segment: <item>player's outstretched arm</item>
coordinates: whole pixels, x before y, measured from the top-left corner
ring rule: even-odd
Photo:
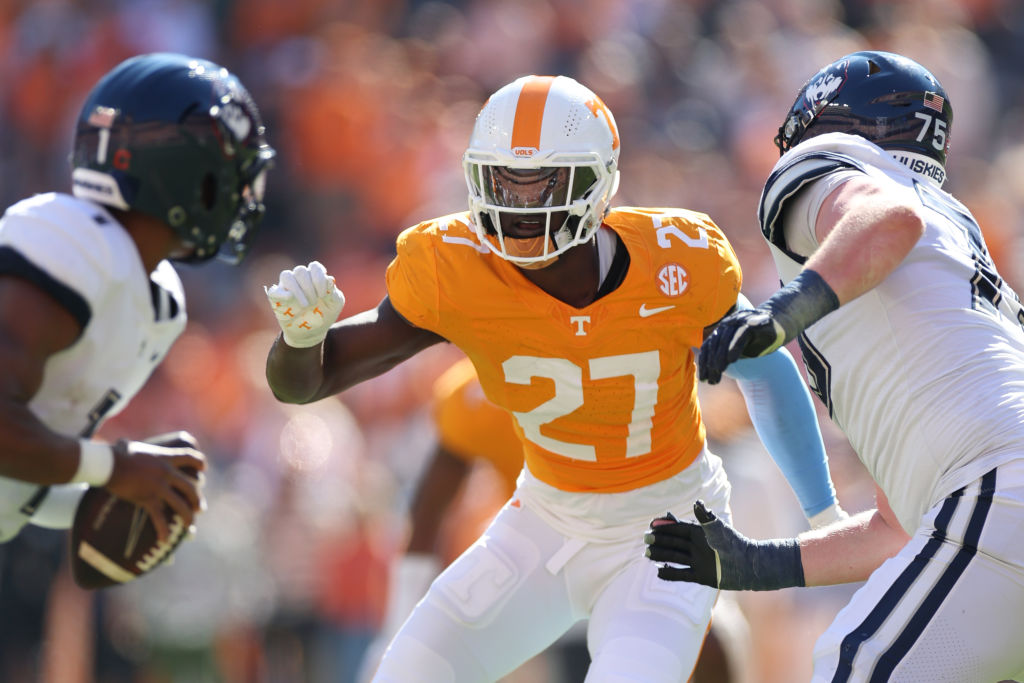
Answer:
[[[387,297],[376,308],[336,321],[344,306],[344,297],[322,265],[315,261],[308,265],[282,271],[278,284],[265,288],[269,302],[282,331],[269,352],[266,369],[268,383],[277,398],[287,403],[307,403],[327,397],[384,372],[426,348],[443,340],[440,336],[409,324],[393,308]]]
[[[788,481],[812,527],[817,527],[845,517],[845,513],[839,505],[829,471],[826,453],[810,393],[791,354],[784,347],[756,358],[742,359],[728,366],[725,374],[735,380],[744,397],[751,421],[761,441]],[[741,293],[729,317],[737,312],[750,312],[752,308],[747,298]],[[711,336],[715,326],[705,329],[705,336]]]
[[[729,590],[773,590],[786,587],[831,585],[865,580],[886,559],[896,554],[910,538],[895,519],[883,495],[879,490],[879,507],[789,539],[753,540],[744,536],[709,510],[699,501],[693,506],[697,523],[678,520],[670,514],[652,521],[651,527],[645,535],[646,556],[659,564],[659,577],[666,580],[693,582]]]
[[[802,562],[808,586],[829,585],[867,580],[870,574],[887,559],[897,554],[910,539],[909,534],[903,529],[889,505],[886,496],[876,484],[876,509],[863,512],[843,521],[800,535]]]
[[[688,581],[726,590],[773,590],[805,584],[798,539],[756,541],[745,537],[705,507],[701,500],[694,504],[694,513],[698,523],[677,520],[670,512],[666,517],[653,520],[645,538],[647,558],[659,563],[658,577],[672,581]]]
[[[818,527],[846,516],[838,502],[829,469],[826,452],[811,395],[791,354],[783,348],[762,357],[739,360],[729,367],[726,374],[735,380],[744,397],[752,423],[760,439],[791,487],[812,527]]]

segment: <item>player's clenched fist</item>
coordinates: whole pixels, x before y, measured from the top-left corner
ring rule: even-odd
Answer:
[[[282,330],[284,340],[290,347],[303,348],[315,346],[323,341],[331,325],[336,321],[344,306],[345,298],[341,291],[336,287],[334,278],[328,275],[324,266],[316,260],[307,265],[301,265],[281,272],[278,283],[265,288],[268,300]]]

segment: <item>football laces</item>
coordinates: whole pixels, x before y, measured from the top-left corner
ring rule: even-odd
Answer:
[[[165,541],[159,541],[136,563],[136,567],[143,572],[148,572],[166,559],[183,538],[185,529],[183,521],[180,515],[175,515],[173,521],[170,525],[168,539]]]

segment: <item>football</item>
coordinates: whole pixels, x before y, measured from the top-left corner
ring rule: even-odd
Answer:
[[[86,491],[78,505],[70,539],[70,557],[73,576],[79,586],[86,589],[99,589],[127,582],[152,570],[170,557],[187,533],[179,516],[166,511],[170,532],[169,540],[160,544],[157,540],[156,529],[145,510],[113,495],[105,489],[91,488]]]

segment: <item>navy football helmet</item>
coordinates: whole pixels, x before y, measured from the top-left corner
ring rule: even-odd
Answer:
[[[863,51],[847,55],[821,69],[801,89],[776,136],[775,143],[782,154],[809,137],[831,132],[841,132],[859,135],[888,150],[900,150],[915,155],[922,155],[944,167],[948,153],[953,115],[949,98],[938,80],[920,64],[901,55],[878,51]]]
[[[72,154],[72,194],[121,210],[135,210],[155,217],[170,225],[190,253],[177,260],[204,261],[217,256],[235,264],[244,256],[249,238],[264,214],[263,196],[266,173],[276,153],[265,140],[265,130],[254,101],[236,76],[213,62],[170,53],[153,53],[127,59],[104,76],[90,92],[78,118]]]

